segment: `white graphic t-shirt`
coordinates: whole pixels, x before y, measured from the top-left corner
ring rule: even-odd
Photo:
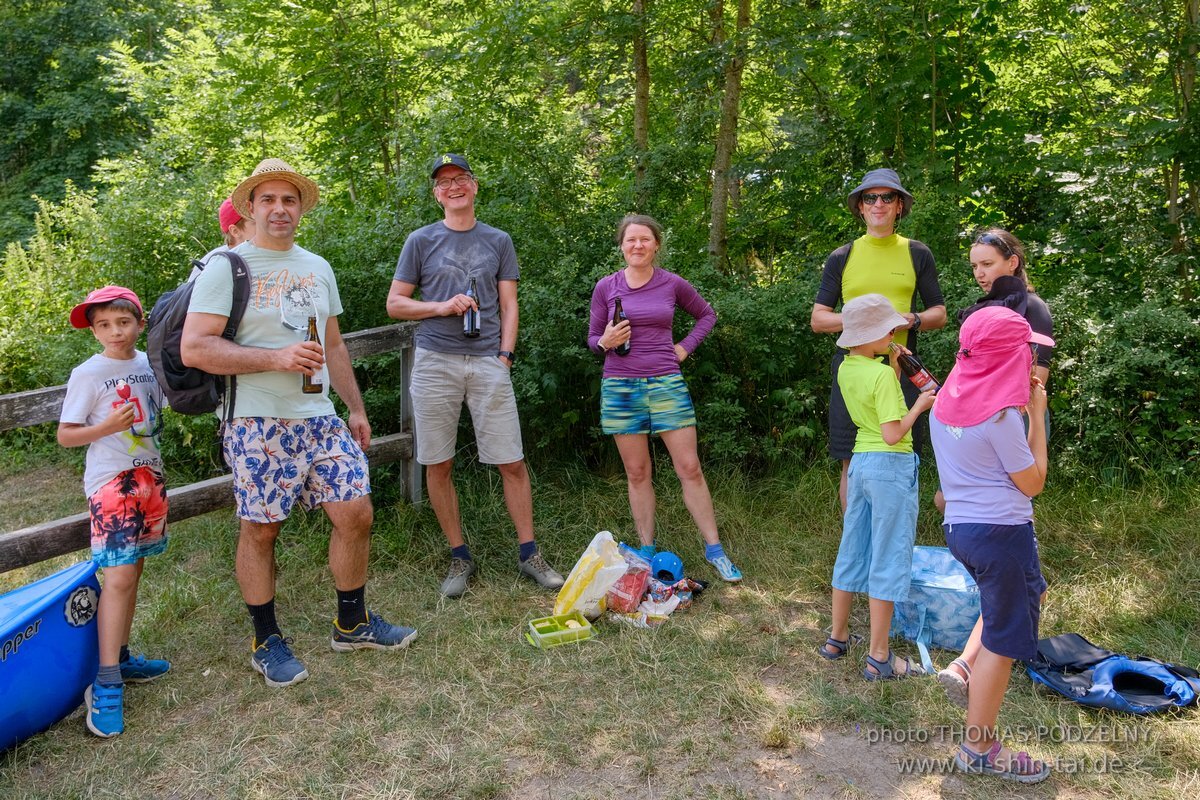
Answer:
[[[101,354],[95,355],[72,370],[60,416],[60,422],[83,425],[94,425],[104,421],[116,406],[126,401],[135,406],[134,424],[131,429],[103,437],[90,444],[87,451],[84,478],[84,491],[89,497],[122,472],[138,467],[145,466],[161,474],[163,469],[159,443],[162,421],[163,396],[144,352],[136,351],[134,358],[129,360],[112,359]],[[119,390],[122,380],[128,388],[128,398],[121,398]]]

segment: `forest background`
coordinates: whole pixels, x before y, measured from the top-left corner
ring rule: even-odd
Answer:
[[[480,180],[479,217],[512,234],[522,266],[520,361],[514,372],[528,447],[542,458],[614,459],[598,428],[599,363],[584,347],[588,300],[596,279],[622,266],[612,234],[623,213],[653,213],[668,231],[663,265],[691,280],[719,311],[718,328],[687,365],[707,457],[754,471],[811,459],[823,451],[832,337],[811,334],[808,319],[824,257],[862,230],[845,208],[845,195],[870,167],[893,166],[918,201],[899,231],[931,246],[951,313],[979,296],[966,257],[972,231],[982,225],[1006,226],[1027,242],[1033,282],[1053,310],[1059,347],[1052,378],[1053,456],[1062,472],[1117,481],[1189,473],[1200,453],[1200,347],[1196,229],[1200,216],[1200,119],[1195,98],[1200,26],[1199,0],[1099,0],[1071,5],[1047,0],[855,0],[500,0],[483,4],[444,0],[201,1],[7,0],[0,8],[0,243],[0,393],[59,384],[95,344],[66,326],[66,313],[88,290],[108,282],[131,286],[148,303],[187,275],[189,261],[219,243],[216,206],[262,157],[282,157],[320,183],[323,201],[301,226],[300,244],[328,258],[340,275],[344,332],[386,323],[384,301],[405,235],[440,216],[429,189],[428,163],[440,151],[467,153]],[[165,440],[171,462],[199,475],[217,468],[210,419],[172,417]],[[396,418],[398,362],[386,357],[358,367],[372,418]],[[927,363],[940,375],[953,364],[954,324],[921,340]],[[6,433],[9,444],[52,445],[52,430]]]

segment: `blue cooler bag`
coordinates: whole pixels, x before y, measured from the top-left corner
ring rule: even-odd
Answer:
[[[923,666],[928,674],[934,671],[929,652],[930,646],[952,650],[961,650],[965,645],[980,613],[978,586],[966,569],[952,555],[947,547],[915,546],[913,553],[910,590],[907,601],[895,603],[890,636],[900,636],[913,641],[918,645]]]
[[[95,678],[98,668],[98,640],[96,619],[99,591],[95,562],[87,561],[0,596],[0,723],[0,750],[6,749],[56,723],[80,705],[86,688]]]

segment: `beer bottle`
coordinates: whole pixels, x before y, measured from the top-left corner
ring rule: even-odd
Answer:
[[[922,392],[937,391],[941,386],[932,374],[914,354],[904,352],[894,342],[890,346],[896,354],[897,360],[901,370],[918,390]]]
[[[463,315],[463,333],[466,338],[476,338],[480,336],[480,313],[477,307],[471,307],[466,310]],[[472,277],[470,281],[466,296],[478,303],[478,298],[476,286],[476,278]]]
[[[322,393],[324,380],[323,375],[323,367],[318,367],[313,375],[303,374],[302,379],[302,392],[307,394],[314,393]],[[305,340],[320,344],[321,342],[317,328],[317,316],[309,316]]]
[[[614,326],[628,319],[622,307],[622,301],[619,295],[615,299],[612,323]],[[630,339],[627,340],[612,350],[619,356],[626,356],[631,352]]]

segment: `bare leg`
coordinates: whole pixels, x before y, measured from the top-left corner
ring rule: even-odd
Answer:
[[[977,658],[983,648],[981,639],[983,626],[982,615],[977,620],[959,658],[966,663],[973,669]],[[966,681],[970,677],[956,664],[952,663],[948,668],[957,671]],[[1045,591],[1039,598],[1039,602],[1044,605],[1049,591]]]
[[[329,566],[334,578],[335,588],[342,591],[352,591],[366,584],[368,566],[371,528],[373,521],[373,508],[369,494],[347,501],[323,503],[323,507],[332,525],[329,547]]]
[[[631,512],[639,539],[643,545],[653,544],[655,533],[655,522],[656,500],[652,481],[648,434],[616,434],[614,438],[626,473],[628,493]]]
[[[981,648],[974,667],[970,686],[964,743],[969,749],[977,753],[987,752],[994,741],[998,714],[1009,681],[1013,659],[993,653],[985,648]],[[1002,752],[997,765],[1002,767],[1007,764],[1007,754]]]
[[[426,492],[442,530],[451,548],[460,546],[464,543],[462,532],[458,500],[452,478],[452,459],[443,462],[426,466]]]
[[[125,627],[123,632],[122,645],[128,645],[130,640],[132,624],[137,602],[137,587],[140,586],[140,579],[143,573],[144,565],[144,558],[138,560],[135,566],[136,570],[135,587],[133,592],[129,594],[127,612],[125,620]]]
[[[671,456],[674,468],[680,480],[685,504],[689,511],[706,544],[719,544],[719,537],[711,495],[698,458],[696,426],[690,426],[682,429],[663,432],[661,437]]]
[[[893,611],[894,602],[869,597],[870,621],[870,646],[869,650],[871,657],[886,664],[890,651],[888,639]]]
[[[840,641],[849,642],[849,618],[852,606],[853,593],[833,588],[832,593],[832,621],[830,638]],[[831,655],[837,655],[839,650],[831,645],[823,645],[825,651]]]
[[[533,511],[530,479],[525,461],[521,460],[507,464],[497,465],[503,482],[505,500],[509,515],[516,529],[518,541],[522,543],[534,541]]]
[[[275,594],[275,574],[274,547],[282,522],[262,523],[240,520],[240,529],[236,557],[236,573],[244,601],[249,605],[261,605],[273,599]]]
[[[99,647],[99,664],[104,665],[116,665],[119,660],[120,649],[128,633],[131,610],[136,602],[136,596],[140,571],[137,565],[131,564],[103,568],[104,581],[97,612],[97,624]]]

